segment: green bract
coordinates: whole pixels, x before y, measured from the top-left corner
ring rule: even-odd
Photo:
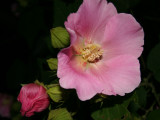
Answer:
[[[68,46],[69,44],[69,35],[65,28],[59,27],[55,27],[57,28],[53,28],[50,30],[51,34],[51,38],[52,46],[55,48],[63,48]]]
[[[51,58],[47,60],[48,65],[51,70],[53,70],[57,69],[57,64],[58,62],[56,58]]]
[[[55,102],[60,102],[58,101],[62,100],[62,93],[61,89],[59,85],[54,85],[56,86],[50,87],[47,91],[47,92],[51,99]]]

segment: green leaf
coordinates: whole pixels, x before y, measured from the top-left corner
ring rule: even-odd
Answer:
[[[134,102],[138,104],[138,96],[136,90],[132,93],[128,95],[132,95],[128,97],[128,99],[124,100],[122,104],[127,108],[129,108],[127,107],[131,104],[130,103]],[[125,96],[127,97],[127,95]]]
[[[132,101],[129,105],[129,107],[128,108],[131,113],[136,113],[137,111],[140,107],[138,103],[139,102],[136,102]]]
[[[73,120],[70,114],[67,110],[66,108],[58,108],[60,109],[51,110],[48,117],[48,120]]]
[[[55,85],[53,86],[49,88],[48,88],[47,92],[50,97],[54,102],[58,102],[62,100],[62,90],[59,85]]]
[[[134,92],[129,94],[128,94],[124,96],[108,96],[105,100],[104,98],[103,104],[103,108],[99,109],[91,114],[92,118],[95,120],[121,120],[119,119],[124,120],[129,120],[131,119],[131,115],[128,109],[128,105],[129,106],[131,102],[133,102],[137,103],[138,101],[138,97],[136,92]]]
[[[57,69],[57,65],[58,61],[56,58],[51,58],[47,60],[47,64],[48,63],[50,69],[53,70]]]
[[[65,28],[61,27],[55,27],[57,28],[53,28],[50,30],[51,34],[51,38],[52,46],[55,48],[63,48],[68,46],[69,44],[69,35]]]
[[[160,51],[160,43],[158,44],[153,48],[149,54],[147,61],[147,63],[148,69],[152,71],[154,76],[156,80],[160,82],[160,53],[159,55]]]
[[[160,118],[160,110],[155,110],[151,112],[150,112],[147,117],[147,120],[159,120]]]
[[[140,108],[144,108],[146,106],[147,96],[147,91],[143,88],[145,87],[140,87],[136,89],[134,93],[134,98],[136,98],[132,100],[129,105],[128,108],[130,112],[134,113],[138,112],[136,111],[140,109]]]
[[[115,104],[115,105],[111,107],[107,107],[100,110],[96,110],[98,111],[92,113],[92,115],[91,115],[94,120],[118,120],[124,118],[124,119],[128,119],[130,118],[130,114],[129,112],[123,105]]]
[[[142,87],[141,87],[137,89],[136,92],[136,93],[138,97],[138,104],[142,107],[144,107],[146,105],[147,97],[147,91]]]

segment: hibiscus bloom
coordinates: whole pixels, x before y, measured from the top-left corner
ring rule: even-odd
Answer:
[[[123,13],[118,14],[116,9],[112,3],[109,3],[105,0],[84,0],[78,11],[75,13],[70,14],[66,22],[65,21],[65,26],[70,35],[70,46],[61,50],[58,55],[58,75],[60,84],[63,88],[70,89],[76,89],[79,99],[83,101],[90,99],[98,93],[109,95],[120,95],[122,96],[133,91],[140,83],[141,79],[140,74],[140,66],[138,58],[141,54],[143,50],[144,38],[144,33],[142,28],[132,15]]]

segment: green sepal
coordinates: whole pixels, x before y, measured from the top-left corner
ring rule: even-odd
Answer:
[[[70,113],[68,112],[66,108],[58,108],[60,109],[51,110],[49,113],[48,120],[73,120]]]
[[[51,58],[47,60],[48,65],[51,70],[56,70],[57,68],[58,60],[55,58]]]
[[[66,29],[62,27],[55,27],[57,28],[53,28],[50,30],[51,34],[51,42],[53,47],[56,48],[63,48],[68,46],[69,44],[69,35]]]
[[[46,89],[45,85],[43,84],[45,83],[40,82],[37,80],[35,80],[34,83],[38,85],[42,86]]]

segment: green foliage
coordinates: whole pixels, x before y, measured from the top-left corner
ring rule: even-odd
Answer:
[[[129,111],[134,114],[137,114],[137,111],[140,109],[145,107],[146,106],[147,96],[147,91],[142,87],[138,88],[137,88],[135,92],[135,96],[136,100],[131,101],[128,107]]]
[[[155,78],[159,83],[160,81],[160,43],[156,45],[151,51],[148,56],[147,63],[147,65],[150,71],[151,70],[152,71]]]
[[[57,58],[51,58],[47,60],[48,65],[51,70],[56,70],[57,68],[58,61]]]
[[[129,110],[128,109],[129,104],[132,102],[137,102],[138,98],[136,92],[134,93],[123,97],[117,96],[118,97],[113,96],[108,98],[107,97],[105,101],[104,99],[104,104],[102,108],[97,110],[98,111],[94,111],[91,115],[94,120],[122,120],[120,119],[125,120],[129,120],[131,119],[131,115]]]
[[[130,114],[129,112],[124,105],[120,104],[121,105],[115,104],[114,106],[110,107],[108,107],[98,110],[92,114],[92,116],[94,119],[95,120],[119,120],[123,118],[125,119],[129,119],[130,118]]]
[[[67,110],[66,108],[58,108],[60,109],[51,110],[49,114],[48,120],[73,120],[70,114]]]
[[[140,118],[140,116],[137,116],[137,114],[138,110],[145,107],[147,99],[147,94],[146,90],[142,87],[139,87],[132,93],[122,97],[118,96],[117,97],[115,96],[108,97],[104,99],[103,98],[103,103],[102,108],[95,111],[91,114],[92,118],[95,120],[131,120],[133,118],[139,120]]]
[[[62,90],[59,85],[57,85],[53,84],[53,85],[46,86],[50,88],[47,89],[47,92],[51,99],[55,102],[59,102],[63,99],[62,94]]]
[[[52,46],[55,48],[63,48],[68,46],[69,44],[69,35],[65,28],[59,27],[55,27],[57,28],[53,28],[50,30],[51,34]]]
[[[136,92],[138,98],[138,102],[139,106],[143,107],[146,106],[147,96],[147,91],[142,87],[141,87],[137,89]]]
[[[155,110],[151,112],[150,112],[147,117],[147,120],[159,120],[160,118],[160,110]]]

